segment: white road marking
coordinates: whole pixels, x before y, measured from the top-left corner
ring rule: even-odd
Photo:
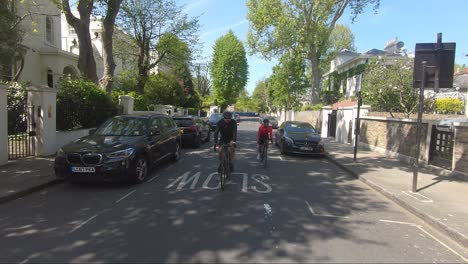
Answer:
[[[413,223],[396,221],[388,220],[381,219],[378,221],[383,222],[389,223],[400,224],[405,225],[416,226],[416,227],[419,226]]]
[[[317,214],[313,209],[310,204],[306,201],[305,202],[307,205],[309,210],[312,214],[314,216],[319,217],[323,217],[338,218],[342,218],[349,219],[349,217],[345,216],[341,216],[326,214]]]
[[[96,214],[85,221],[81,223],[70,231],[69,234],[72,233],[86,224],[98,216],[98,214]]]
[[[129,196],[129,195],[133,194],[136,190],[134,190],[130,192],[121,198],[116,201],[115,203],[118,203]]]
[[[407,225],[415,227],[422,231],[424,233],[429,236],[443,246],[456,255],[461,258],[464,262],[468,263],[468,259],[467,259],[463,256],[440,240],[438,239],[427,231],[421,226],[413,223],[404,222],[388,220],[382,220],[381,218],[380,222],[392,223],[397,224]]]
[[[154,179],[158,177],[158,175],[156,175],[149,180],[147,181],[150,182],[154,180]]]
[[[459,257],[466,263],[468,263],[468,259],[467,259],[463,256],[438,239],[431,234],[425,230],[420,226],[415,226],[419,229],[426,234],[432,238],[440,244]]]
[[[279,158],[282,162],[283,160],[282,156],[279,156]]]
[[[401,192],[421,202],[428,203],[433,203],[433,200],[419,193],[415,193],[410,191],[403,191]],[[420,199],[421,198],[423,199]]]

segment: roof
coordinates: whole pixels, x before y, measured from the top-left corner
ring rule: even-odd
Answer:
[[[347,100],[343,101],[341,101],[333,104],[331,105],[332,109],[336,110],[337,109],[341,107],[349,107],[357,105],[357,101]]]
[[[151,113],[137,113],[125,115],[114,116],[116,117],[123,118],[149,118],[155,116],[164,116],[169,117],[169,115],[160,113],[153,113],[149,112]]]

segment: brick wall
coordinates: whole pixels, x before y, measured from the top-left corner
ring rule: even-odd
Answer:
[[[417,124],[415,120],[404,119],[400,120],[398,119],[371,117],[361,117],[361,125],[360,142],[375,147],[391,152],[408,157],[415,157],[416,134]],[[428,151],[428,144],[427,131],[428,123],[426,120],[422,125],[420,151],[420,160],[423,160],[427,161]]]
[[[461,126],[455,126],[456,129],[455,134],[454,153],[453,170],[467,174],[468,174],[468,124]]]

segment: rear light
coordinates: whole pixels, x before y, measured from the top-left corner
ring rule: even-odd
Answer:
[[[198,130],[197,126],[195,125],[191,125],[193,126],[190,126],[189,130],[195,132]]]

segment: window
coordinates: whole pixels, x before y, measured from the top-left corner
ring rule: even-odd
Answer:
[[[46,39],[49,43],[53,43],[54,42],[53,29],[53,19],[49,16],[47,16],[46,19]]]
[[[70,35],[76,35],[76,32],[73,26],[69,25],[68,24],[69,34]]]
[[[54,85],[53,74],[52,70],[49,69],[47,72],[47,83],[48,87],[53,88]]]

